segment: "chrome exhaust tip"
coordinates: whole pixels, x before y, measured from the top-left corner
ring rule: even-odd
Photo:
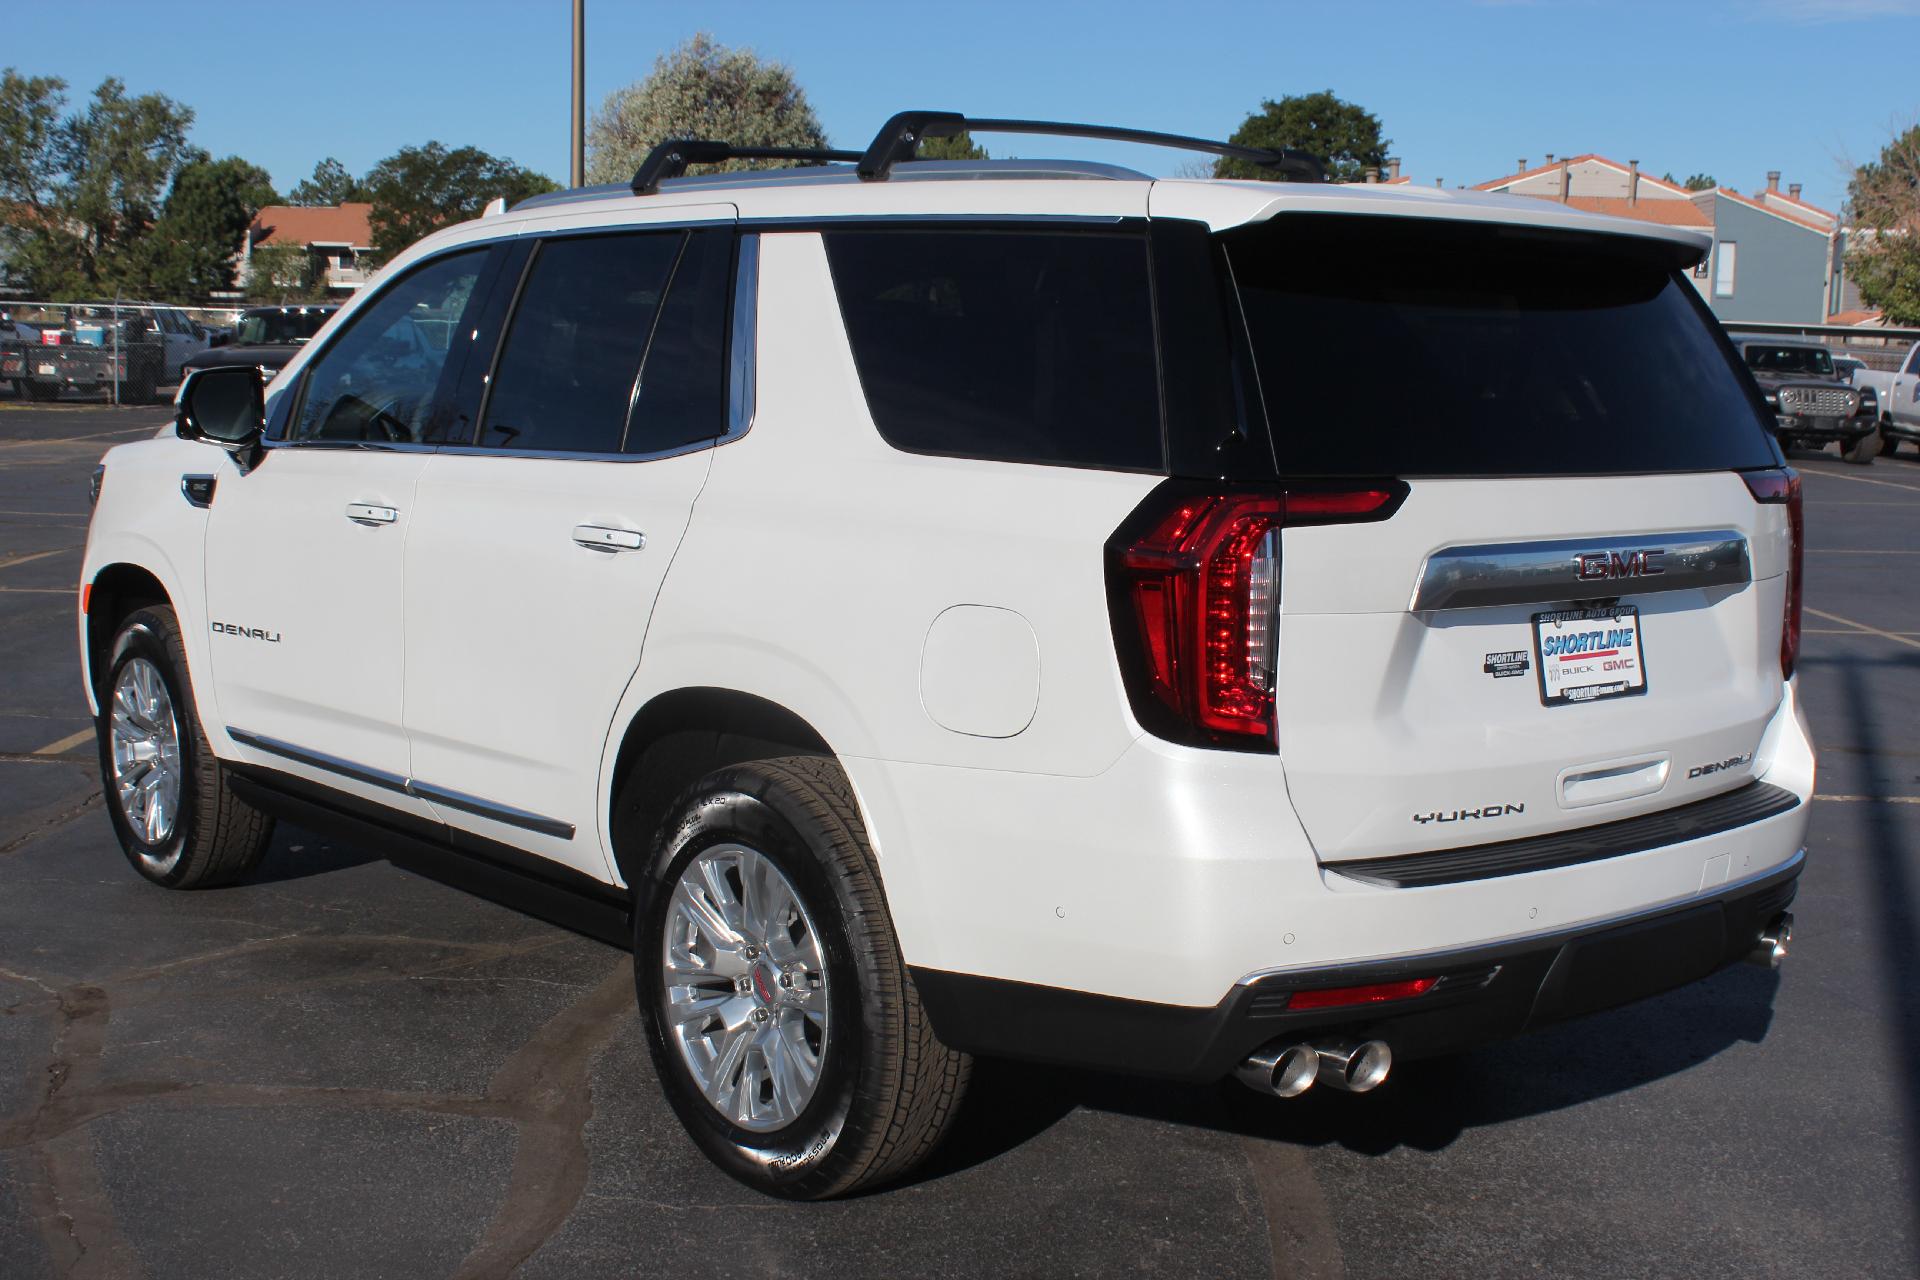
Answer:
[[[1329,1086],[1346,1092],[1365,1093],[1375,1088],[1387,1079],[1392,1063],[1392,1052],[1385,1041],[1373,1040],[1358,1044],[1340,1043],[1317,1046],[1317,1080]]]
[[[1304,1093],[1314,1084],[1320,1069],[1319,1055],[1313,1046],[1302,1043],[1284,1045],[1276,1042],[1257,1051],[1244,1060],[1236,1070],[1236,1077],[1254,1091],[1284,1098],[1292,1098]]]
[[[1788,953],[1788,945],[1792,938],[1793,915],[1789,912],[1781,912],[1760,933],[1753,948],[1746,956],[1747,962],[1763,968],[1778,968]]]

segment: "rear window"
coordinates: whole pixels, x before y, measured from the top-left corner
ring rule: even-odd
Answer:
[[[881,436],[898,448],[922,453],[1109,469],[1161,471],[1164,464],[1146,240],[1141,235],[1103,232],[833,231],[825,236],[836,290],[866,399]]]
[[[1290,476],[1461,476],[1566,475],[1714,470],[1775,465],[1748,385],[1693,289],[1659,247],[1634,240],[1416,220],[1284,214],[1273,222],[1225,239],[1281,473]]]

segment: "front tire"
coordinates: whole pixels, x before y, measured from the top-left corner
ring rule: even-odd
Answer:
[[[111,648],[96,725],[107,810],[129,863],[146,879],[170,889],[209,888],[239,880],[254,870],[272,837],[272,820],[232,793],[229,772],[213,753],[195,709],[184,647],[172,609],[153,605],[133,612],[119,625]]]
[[[1882,435],[1876,426],[1850,443],[1842,442],[1841,451],[1845,462],[1857,465],[1869,465],[1882,450]]]
[[[935,1039],[902,959],[871,850],[846,778],[833,760],[788,756],[722,768],[695,785],[663,832],[636,911],[635,982],[650,1051],[669,1101],[694,1140],[725,1172],[763,1192],[791,1199],[821,1199],[873,1186],[904,1174],[932,1152],[952,1122],[970,1073],[971,1060]]]

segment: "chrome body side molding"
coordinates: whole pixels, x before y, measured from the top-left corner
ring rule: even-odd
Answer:
[[[1721,586],[1744,586],[1752,580],[1748,541],[1740,532],[1721,530],[1444,547],[1428,556],[1419,574],[1409,607],[1414,612],[1531,603],[1549,603]]]
[[[228,728],[228,736],[242,745],[360,782],[548,836],[571,840],[576,832],[573,824],[525,811],[358,764],[243,729]]]

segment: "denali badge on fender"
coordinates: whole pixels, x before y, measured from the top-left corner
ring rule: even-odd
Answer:
[[[264,629],[255,627],[244,627],[215,621],[210,624],[214,634],[220,634],[265,641],[271,643],[279,643],[282,635],[276,631],[270,632]]]

